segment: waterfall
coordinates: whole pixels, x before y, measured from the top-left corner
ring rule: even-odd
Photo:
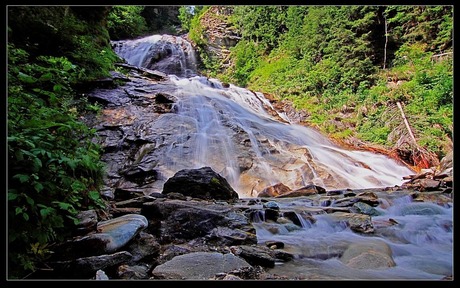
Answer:
[[[120,41],[112,41],[112,46],[114,50],[118,55],[126,60],[129,64],[154,70],[159,70],[168,74],[173,74],[184,77],[195,76],[196,66],[196,59],[195,52],[191,44],[183,38],[164,34],[166,35],[154,35],[134,40]]]
[[[164,182],[180,170],[208,166],[226,178],[242,199],[254,197],[265,188],[280,182],[294,190],[310,184],[321,186],[327,190],[389,187],[403,184],[402,177],[414,173],[407,167],[384,155],[341,148],[313,128],[296,124],[284,114],[277,111],[263,94],[229,84],[224,86],[219,80],[196,75],[196,63],[191,45],[182,38],[164,35],[154,35],[142,39],[114,42],[115,51],[131,64],[158,70],[168,75],[166,81],[150,81],[136,75],[117,95],[135,94],[135,100],[144,106],[131,105],[129,101],[112,106],[109,114],[128,121],[134,128],[124,135],[130,141],[126,159],[127,167],[140,167],[140,171],[155,171],[155,179],[139,188],[129,181],[120,181],[122,188],[131,191],[162,192]],[[415,200],[412,194],[376,190],[380,205],[374,207],[378,213],[371,215],[341,212],[344,207],[337,205],[343,198],[335,198],[334,194],[317,194],[313,197],[275,198],[281,216],[276,221],[266,215],[263,205],[254,205],[248,215],[256,233],[258,244],[263,245],[270,242],[283,243],[283,250],[293,255],[293,259],[269,269],[269,274],[310,279],[350,280],[357,279],[427,279],[438,280],[447,275],[452,275],[453,223],[453,204],[449,202],[443,206],[432,203],[421,203]],[[366,255],[374,256],[376,252],[385,252],[375,259],[382,261],[391,257],[395,265],[370,267],[356,267],[345,256],[357,248],[372,248]],[[153,111],[151,102],[142,102],[142,97],[158,100],[159,93],[172,106],[160,112]],[[357,233],[351,228],[357,223],[367,228],[371,223],[374,229],[368,233]],[[110,130],[105,137],[118,139],[120,132]],[[119,174],[117,169],[110,174],[118,182]],[[141,148],[131,150],[134,142],[140,143]],[[324,208],[339,209],[328,213]],[[135,165],[130,161],[135,154]],[[366,256],[372,265],[373,258]],[[138,96],[135,91],[143,91]]]
[[[278,183],[282,183],[293,189],[312,184],[331,189],[385,187],[403,184],[402,177],[413,173],[407,167],[383,155],[362,151],[356,151],[340,148],[314,129],[292,123],[286,115],[276,111],[262,93],[252,91],[233,85],[224,85],[218,80],[197,75],[194,69],[196,62],[192,46],[184,38],[165,35],[154,35],[141,39],[113,42],[114,50],[129,63],[151,69],[156,69],[169,75],[169,81],[176,87],[171,93],[178,99],[171,113],[161,115],[156,122],[151,124],[155,131],[161,131],[166,126],[171,126],[167,135],[158,135],[171,140],[166,150],[157,152],[163,156],[158,159],[156,168],[166,177],[170,177],[179,170],[209,166],[226,178],[241,197],[252,197],[265,188]]]

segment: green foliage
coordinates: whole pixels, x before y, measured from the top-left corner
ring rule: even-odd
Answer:
[[[439,155],[443,155],[452,137],[452,113],[453,95],[452,48],[453,6],[243,6],[234,6],[234,14],[229,17],[229,26],[237,27],[237,33],[243,37],[238,44],[231,49],[231,66],[219,76],[250,89],[272,94],[276,97],[290,99],[297,108],[304,109],[310,115],[306,121],[326,133],[332,133],[334,137],[355,137],[391,148],[396,144],[394,135],[401,133],[401,117],[395,103],[400,101],[420,143]],[[344,105],[354,107],[354,112],[348,112],[346,128],[331,127],[334,118]],[[381,70],[384,52],[386,53],[386,70]],[[388,29],[387,39],[384,29]]]
[[[191,19],[190,21],[189,32],[189,38],[190,38],[192,42],[199,46],[203,46],[207,44],[207,43],[203,35],[204,32],[200,22],[201,17],[208,11],[210,7],[208,6],[204,6],[199,9],[195,8],[194,11],[194,15]]]
[[[258,67],[259,63],[259,58],[261,53],[262,47],[255,42],[241,41],[231,50],[234,54],[235,62],[234,70],[232,74],[237,84],[241,86],[245,86],[249,77],[248,76]]]
[[[104,203],[96,191],[102,182],[103,165],[99,158],[100,148],[90,140],[95,132],[77,120],[79,115],[71,86],[81,71],[65,57],[39,56],[34,63],[29,63],[28,52],[8,44],[8,136],[7,140],[8,160],[8,232],[10,276],[18,277],[27,270],[35,270],[50,252],[44,248],[53,242],[63,240],[76,220],[75,215],[79,210],[104,207]]]
[[[425,52],[426,44],[421,43],[403,44],[396,54],[392,69],[382,76],[391,75],[391,78],[400,79],[401,83],[397,87],[391,88],[386,87],[387,81],[381,81],[369,90],[369,96],[366,100],[367,103],[377,102],[382,103],[393,103],[399,100],[404,106],[404,111],[409,120],[413,132],[421,145],[440,156],[445,155],[445,150],[452,138],[453,134],[453,69],[452,57],[441,61],[435,61],[431,52]],[[373,131],[372,127],[380,127],[381,123],[375,118],[369,118],[369,126],[360,126],[360,131]],[[401,116],[393,118],[385,124],[395,126],[402,120]],[[372,141],[372,137],[364,136],[363,139]],[[387,145],[394,145],[394,142],[388,142]]]
[[[385,13],[388,19],[389,27],[389,34],[393,41],[402,44],[404,43],[409,44],[422,43],[427,44],[428,51],[444,51],[452,46],[453,26],[453,6],[403,6],[390,6],[386,8]]]
[[[286,31],[285,22],[286,12],[289,6],[274,6],[270,5],[252,6],[240,5],[242,6],[235,6],[233,22],[235,25],[241,32],[243,39],[254,41],[263,47],[265,51],[269,51],[278,45],[278,40],[281,34]]]
[[[142,11],[144,10],[144,6],[124,5],[116,5],[112,7],[112,8],[107,18],[107,24],[109,35],[112,40],[131,39],[136,37],[142,35],[147,32],[147,24],[145,19],[141,15]]]
[[[14,6],[8,8],[9,42],[15,43],[16,47],[27,50],[31,57],[32,62],[37,56],[64,56],[81,68],[79,74],[74,80],[83,81],[90,81],[102,77],[108,76],[108,71],[113,69],[113,63],[119,59],[109,46],[109,38],[107,30],[103,24],[107,7],[79,7],[57,6]]]
[[[194,6],[181,6],[179,9],[179,13],[178,17],[181,22],[181,27],[187,31],[189,31],[190,30],[191,22],[195,12]]]
[[[181,21],[179,19],[179,6],[145,6],[140,14],[145,20],[148,34],[172,34],[174,35],[181,31],[180,30]]]

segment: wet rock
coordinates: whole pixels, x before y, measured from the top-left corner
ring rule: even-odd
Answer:
[[[120,265],[117,269],[117,275],[119,279],[131,280],[140,279],[148,279],[149,277],[148,273],[149,267],[144,265],[136,265],[132,266],[126,265]]]
[[[158,178],[158,172],[155,170],[146,169],[142,167],[138,167],[134,166],[133,167],[129,167],[128,169],[120,171],[121,174],[128,180],[136,183],[140,185],[157,180]]]
[[[268,247],[272,249],[279,249],[284,248],[284,243],[279,241],[267,241],[266,240],[265,245]]]
[[[379,205],[380,203],[378,199],[378,197],[374,192],[368,191],[367,192],[363,192],[356,195],[356,197],[358,200],[359,201],[374,207]]]
[[[280,208],[278,203],[274,201],[270,201],[265,203],[264,202],[263,207],[266,208],[275,210],[279,210]]]
[[[74,259],[80,257],[84,257],[112,253],[118,250],[124,246],[142,230],[146,228],[148,224],[147,220],[144,216],[135,214],[128,214],[112,219],[102,221],[97,224],[97,233],[86,235],[82,237],[78,237],[65,242],[56,247],[56,255],[59,255],[61,260],[65,260]]]
[[[128,214],[112,219],[100,222],[97,225],[97,229],[98,233],[88,236],[90,237],[97,238],[105,241],[106,245],[105,246],[104,252],[112,252],[117,250],[124,246],[140,232],[148,226],[148,221],[144,216],[136,214]]]
[[[251,265],[241,258],[231,254],[224,254],[216,252],[195,252],[174,257],[174,258],[169,261],[155,267],[152,272],[153,278],[158,279],[170,279],[193,280],[205,280],[213,278],[217,273],[227,273],[233,270],[244,268],[252,268]]]
[[[54,269],[56,274],[64,278],[77,279],[88,279],[95,275],[98,270],[109,270],[114,267],[123,263],[131,261],[132,255],[126,251],[122,251],[111,254],[102,255],[79,258],[74,260],[66,261],[60,261],[52,263]]]
[[[257,196],[258,197],[275,197],[286,193],[292,191],[292,189],[282,183],[278,183],[274,185],[263,189]]]
[[[130,78],[129,78],[123,74],[119,72],[115,71],[111,71],[109,72],[112,78],[112,79],[117,80],[123,81],[125,82],[129,82],[131,81]]]
[[[113,217],[120,217],[129,214],[140,214],[141,212],[141,208],[131,207],[120,208],[116,207],[111,207],[107,210],[109,210],[109,212],[112,216]]]
[[[340,258],[343,263],[349,267],[359,269],[384,269],[397,266],[392,257],[392,252],[390,247],[385,242],[381,241],[371,241],[373,242],[357,243],[353,243],[348,247]]]
[[[237,246],[229,247],[232,253],[246,260],[249,264],[254,265],[259,265],[263,267],[275,267],[275,259],[272,254],[274,252],[266,247],[258,247],[243,245],[241,246]]]
[[[173,192],[177,192],[187,196],[203,199],[212,200],[212,199],[219,200],[235,200],[239,198],[238,194],[222,176],[214,171],[209,167],[203,167],[199,169],[184,169],[179,171],[165,182],[163,189],[163,194],[167,194]]]
[[[279,210],[268,208],[264,210],[264,213],[265,221],[270,221],[277,222],[278,218],[279,218],[280,214]]]
[[[372,233],[374,232],[374,228],[370,216],[362,214],[358,214],[342,212],[334,212],[336,213],[327,214],[329,215],[336,221],[342,221],[352,230],[356,232],[363,233]]]
[[[87,94],[88,100],[93,103],[98,103],[104,106],[113,107],[118,106],[122,106],[130,101],[129,96],[121,89],[95,89]]]
[[[95,280],[109,280],[108,276],[106,274],[103,270],[98,270],[96,271]]]
[[[158,257],[160,253],[161,246],[153,235],[146,233],[140,232],[134,239],[130,241],[125,250],[129,252],[132,256],[132,262],[145,261],[152,261]]]
[[[354,204],[353,204],[352,208],[353,212],[358,213],[364,214],[372,216],[377,216],[381,214],[380,212],[368,204],[367,204],[363,202],[358,202]]]
[[[257,244],[257,238],[255,233],[256,231],[252,231],[253,233],[248,232],[237,229],[232,229],[224,227],[217,227],[212,230],[209,235],[206,235],[207,243],[220,246],[226,246],[246,244]]]
[[[215,237],[220,237],[222,232],[225,238],[221,238],[223,242],[230,241],[242,241],[247,244],[254,242],[253,237],[246,232],[253,233],[254,231],[249,219],[238,209],[234,208],[229,204],[222,205],[207,201],[202,201],[166,200],[162,201],[159,200],[144,204],[141,214],[147,217],[154,227],[153,223],[161,221],[161,227],[158,232],[163,241],[176,241],[179,239],[189,240],[202,237],[210,237],[213,241],[217,241]],[[234,230],[236,234],[229,233],[225,228]],[[214,230],[219,227],[225,227],[220,229]]]
[[[322,194],[326,193],[326,190],[322,187],[315,185],[311,184],[295,190],[290,192],[284,193],[276,196],[277,198],[296,197],[313,195],[318,194]]]
[[[95,231],[96,229],[98,218],[97,214],[95,210],[87,210],[85,211],[81,211],[76,217],[79,221],[79,222],[76,226],[76,234],[81,235],[86,234],[90,232]]]

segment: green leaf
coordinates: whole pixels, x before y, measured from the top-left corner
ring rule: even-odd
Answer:
[[[53,78],[53,74],[49,72],[44,74],[38,79],[41,81],[47,81],[52,79]]]
[[[41,148],[33,148],[35,149],[31,149],[32,154],[36,155],[36,156],[40,154],[43,155],[45,155],[46,152],[47,151]]]
[[[96,201],[100,199],[100,195],[99,192],[92,190],[94,191],[90,191],[88,194],[88,197],[93,200]]]
[[[35,201],[30,197],[26,195],[25,197],[28,204],[32,206],[35,204]]]
[[[46,217],[49,215],[53,214],[54,210],[53,208],[49,207],[41,209],[40,210],[40,215],[45,218]]]
[[[66,217],[69,219],[71,219],[73,221],[74,225],[76,225],[80,224],[81,220],[80,222],[80,219],[77,218],[72,216],[67,215]]]
[[[15,215],[21,214],[23,210],[21,207],[16,207],[15,211]]]
[[[17,141],[19,138],[15,136],[8,136],[7,139],[8,143],[9,142]]]
[[[55,201],[52,203],[57,203],[59,208],[67,211],[68,210],[70,209],[68,208],[73,208],[73,206],[71,204],[62,202]]]
[[[38,192],[42,191],[44,187],[41,183],[37,182],[34,184],[35,191],[36,190]]]
[[[15,193],[11,192],[9,192],[8,195],[8,201],[11,201],[17,199],[17,198],[19,195]]]
[[[34,165],[34,167],[37,169],[42,167],[42,162],[39,158],[35,158],[33,159]]]
[[[30,178],[30,176],[29,175],[21,174],[17,174],[13,176],[14,179],[18,179],[21,183],[27,182]]]
[[[53,86],[53,91],[56,92],[60,92],[62,89],[62,85],[58,84],[57,84]]]
[[[23,215],[24,220],[28,221],[29,219],[29,217],[27,213],[23,213],[22,215]]]
[[[19,72],[18,76],[19,80],[25,83],[32,84],[30,83],[34,83],[38,80],[36,78],[21,72]]]

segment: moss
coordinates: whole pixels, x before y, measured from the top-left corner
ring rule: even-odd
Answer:
[[[211,183],[217,185],[221,185],[220,181],[215,177],[213,177],[210,181]]]

